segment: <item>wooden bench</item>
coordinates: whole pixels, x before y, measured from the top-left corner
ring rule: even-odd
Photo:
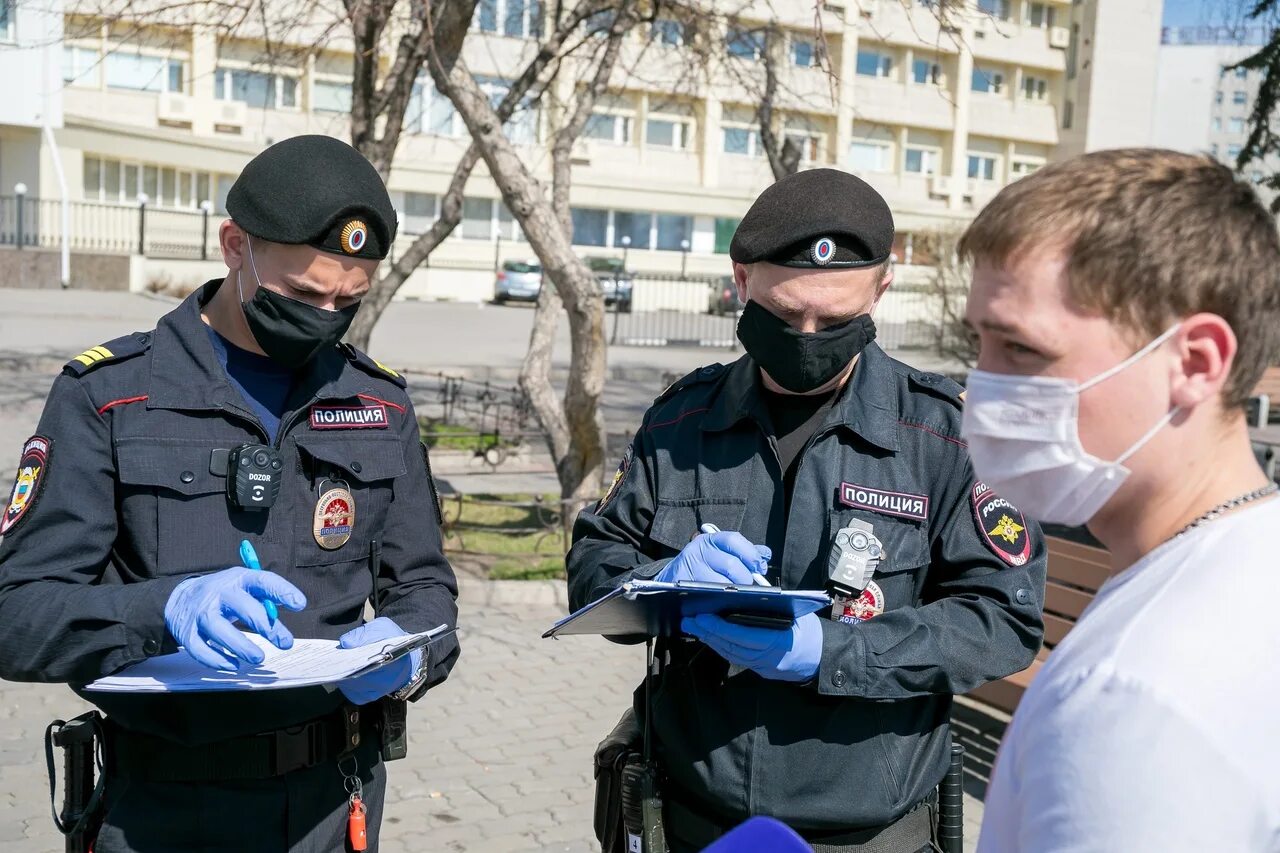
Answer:
[[[1044,644],[1031,665],[1026,669],[1000,680],[986,684],[969,693],[970,697],[1011,713],[1052,649],[1067,635],[1103,583],[1112,575],[1107,551],[1099,547],[1075,542],[1050,534],[1046,538],[1048,550],[1047,580],[1044,607]]]

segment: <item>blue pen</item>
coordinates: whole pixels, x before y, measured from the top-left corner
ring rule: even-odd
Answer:
[[[772,586],[761,572],[750,572],[755,584],[767,587]],[[708,535],[722,532],[718,526],[710,523],[706,523],[700,526],[700,532]]]
[[[247,568],[257,571],[263,571],[255,550],[250,541],[246,539],[240,544],[240,558]],[[274,602],[268,599],[261,600],[271,623],[274,624],[278,617],[278,611]]]

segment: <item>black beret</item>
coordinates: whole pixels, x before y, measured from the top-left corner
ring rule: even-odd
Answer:
[[[888,260],[893,243],[894,227],[892,215],[884,199],[865,181],[844,171],[824,168],[803,171],[784,177],[761,193],[739,224],[732,239],[729,252],[731,260],[740,263],[766,262],[789,267],[814,268],[854,268],[878,265]]]
[[[267,148],[248,163],[229,191],[225,205],[232,220],[249,234],[271,242],[309,245],[335,254],[378,260],[386,258],[397,229],[396,215],[384,183],[374,166],[351,145],[324,135],[305,135],[286,139]]]

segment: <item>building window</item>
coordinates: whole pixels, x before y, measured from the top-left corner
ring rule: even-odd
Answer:
[[[714,254],[727,254],[733,237],[741,220],[733,218],[716,218],[714,225]]]
[[[215,78],[215,93],[219,99],[245,102],[249,107],[262,109],[297,108],[297,78],[243,69],[218,68]]]
[[[1228,120],[1228,131],[1233,134],[1240,134],[1244,132],[1244,118],[1235,117]]]
[[[1234,72],[1236,79],[1246,79],[1248,74],[1248,69],[1243,67],[1239,67],[1235,69],[1234,68]]]
[[[1030,174],[1038,170],[1044,164],[1038,161],[1020,160],[1014,159],[1011,164],[1011,172],[1014,180]]]
[[[692,232],[692,218],[686,215],[658,214],[656,218],[656,248],[660,250],[681,251],[685,250],[687,243],[691,242]]]
[[[1067,79],[1075,79],[1077,75],[1078,46],[1080,37],[1080,28],[1078,24],[1073,24],[1067,52],[1067,66],[1066,73]]]
[[[978,7],[979,11],[999,20],[1008,20],[1010,16],[1010,0],[978,0]]]
[[[1220,149],[1218,143],[1213,143],[1210,147],[1210,154],[1215,158],[1219,157]]]
[[[99,84],[99,54],[97,50],[65,45],[63,53],[63,82],[69,84],[97,88]]]
[[[651,118],[646,120],[646,130],[645,141],[647,146],[682,150],[690,147],[692,142],[690,125],[686,121],[662,118]]]
[[[1240,155],[1242,148],[1241,144],[1231,144],[1227,146],[1227,156],[1233,160],[1237,159]]]
[[[1055,25],[1055,9],[1043,2],[1031,2],[1025,4],[1025,25],[1034,28],[1049,28]]]
[[[1238,105],[1243,105],[1247,103],[1247,92],[1243,91],[1235,91],[1233,94],[1232,103]]]
[[[764,152],[759,144],[758,130],[742,127],[723,127],[723,153],[753,156]]]
[[[939,84],[941,77],[941,68],[939,64],[922,59],[914,59],[912,65],[912,79],[915,84]]]
[[[1217,117],[1213,117],[1211,120],[1211,132],[1220,132],[1222,129],[1222,125],[1221,118]]]
[[[621,144],[628,144],[631,140],[631,121],[629,117],[606,113],[593,112],[588,119],[583,131],[583,136],[590,139]]]
[[[657,43],[672,47],[682,46],[685,42],[685,25],[679,21],[666,18],[660,18],[654,22],[652,29],[652,38]]]
[[[156,56],[111,52],[105,58],[104,65],[107,87],[152,92],[171,91],[180,91],[183,77],[181,61]]]
[[[856,61],[856,74],[865,76],[886,78],[890,76],[892,71],[892,57],[888,54],[875,51],[859,49]]]
[[[429,80],[419,80],[413,87],[406,112],[405,129],[409,132],[440,136],[457,136],[463,133],[462,123],[448,98],[440,94]]]
[[[1022,83],[1022,97],[1027,100],[1036,101],[1043,101],[1047,99],[1047,93],[1048,81],[1043,78],[1036,77],[1029,75],[1024,75]]]
[[[613,216],[613,235],[612,246],[621,247],[627,246],[634,249],[651,249],[652,214],[623,211],[614,211]],[[629,238],[630,243],[624,244],[624,238]]]
[[[864,142],[851,142],[849,149],[849,162],[851,169],[855,172],[887,172],[892,170],[890,151],[890,146],[884,143]]]
[[[968,159],[968,178],[983,181],[995,181],[996,162],[995,158],[990,156],[969,154]]]
[[[9,41],[11,42],[16,40],[15,28],[16,8],[16,0],[0,0],[0,41]]]
[[[118,160],[89,156],[84,156],[82,190],[84,200],[131,205],[136,204],[140,193],[147,193],[149,207],[197,209],[201,201],[209,199],[209,188],[214,176],[209,173],[181,171],[173,167],[149,164],[127,163]]]
[[[1064,102],[1063,111],[1062,125],[1064,129],[1071,129],[1073,121],[1073,109],[1074,105],[1072,101],[1068,99]]]
[[[606,238],[608,226],[608,211],[600,209],[578,208],[571,208],[571,216],[573,231],[572,244],[577,245],[602,247],[606,245]]]
[[[937,173],[937,168],[940,157],[940,151],[932,148],[907,147],[905,153],[904,171],[908,173],[926,175],[932,175]]]
[[[1224,100],[1224,93],[1221,91],[1217,91],[1215,94],[1215,104],[1219,105],[1223,104]]]
[[[800,152],[801,162],[806,163],[817,161],[820,157],[822,137],[820,135],[794,131],[787,131],[784,139],[794,143]]]
[[[981,68],[975,67],[972,76],[971,87],[973,91],[994,94],[999,94],[1003,92],[1004,78],[1002,73],[988,68]]]
[[[316,80],[313,85],[311,107],[313,111],[321,112],[350,113],[352,105],[352,87],[350,82],[341,82],[321,80]]]
[[[420,234],[428,231],[437,217],[437,197],[433,194],[414,192],[403,192],[402,210],[403,218],[401,225],[405,234]]]
[[[463,208],[462,235],[463,239],[474,239],[489,240],[493,239],[493,199],[485,198],[464,197]]]
[[[800,67],[813,67],[818,64],[815,43],[811,40],[792,35],[791,42],[791,58],[794,65]]]
[[[739,27],[730,27],[727,34],[726,43],[728,53],[732,56],[755,61],[762,55],[764,47],[764,34],[759,31],[754,31]]]
[[[541,4],[536,0],[479,0],[472,26],[482,32],[491,33],[518,38],[538,38],[541,33]]]

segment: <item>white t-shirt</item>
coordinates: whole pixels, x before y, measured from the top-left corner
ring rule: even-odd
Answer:
[[[1106,583],[1067,638],[1056,648],[1024,696],[1002,744],[986,799],[978,853],[1045,851],[1192,851],[1207,853],[1280,850],[1280,500],[1272,499],[1209,523],[1163,545]]]

